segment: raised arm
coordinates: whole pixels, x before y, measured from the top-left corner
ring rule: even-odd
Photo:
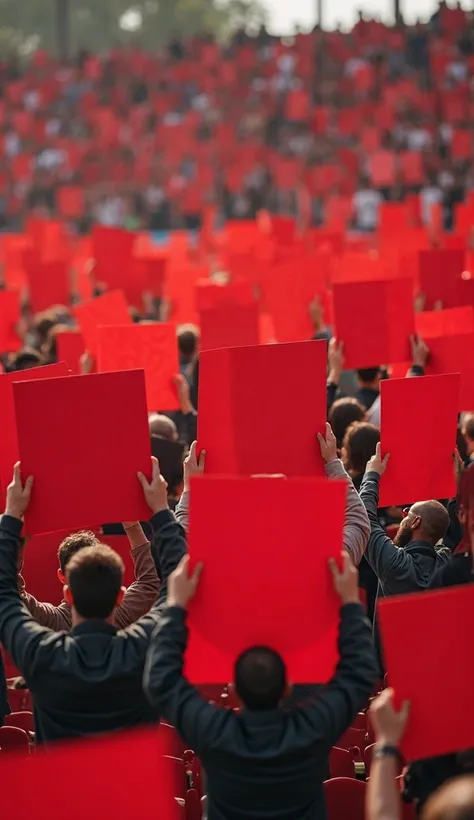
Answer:
[[[168,596],[168,604],[163,614],[163,619],[152,635],[144,671],[144,690],[149,700],[159,713],[176,728],[187,744],[199,754],[221,736],[224,727],[232,718],[232,713],[210,705],[188,681],[183,675],[184,655],[187,642],[186,609],[189,601],[196,589],[201,568],[197,566],[192,576],[188,574],[188,557],[185,557],[170,578]]]
[[[327,413],[329,411],[336,398],[344,362],[343,349],[343,342],[338,343],[336,339],[332,338],[329,343],[328,348],[328,366],[327,389]]]
[[[346,512],[343,536],[343,544],[350,556],[355,566],[359,565],[366,548],[371,529],[366,510],[350,478],[337,455],[337,443],[333,432],[329,424],[326,424],[326,438],[319,436],[322,457],[326,463],[325,470],[327,477],[333,479],[345,479],[347,483],[347,493]]]
[[[18,556],[21,545],[22,518],[29,502],[32,484],[31,478],[22,486],[20,471],[20,464],[16,463],[14,470],[14,478],[8,489],[6,510],[0,521],[0,640],[23,676],[27,678],[34,668],[38,650],[42,639],[51,633],[35,621],[24,605],[19,592],[17,578]]]
[[[203,449],[197,458],[197,441],[192,442],[188,455],[184,462],[184,485],[183,492],[177,506],[175,513],[177,519],[187,532],[188,528],[189,516],[190,488],[190,481],[193,476],[202,475],[204,471],[206,453]]]
[[[132,559],[134,564],[135,576],[135,581],[128,587],[122,602],[115,611],[115,621],[118,628],[123,628],[134,622],[148,611],[155,603],[158,597],[160,589],[160,581],[156,569],[151,550],[151,546],[147,539],[139,522],[130,522],[123,525],[130,543]]]
[[[364,613],[358,597],[358,574],[347,553],[343,553],[344,559],[344,567],[341,574],[333,560],[331,563],[335,586],[341,598],[341,618],[339,632],[339,649],[340,659],[334,677],[321,691],[315,701],[295,713],[296,730],[307,735],[308,739],[316,742],[320,741],[329,747],[333,746],[351,724],[359,710],[364,707],[375,688],[378,672],[371,627]]]
[[[371,705],[370,716],[376,736],[376,747],[372,762],[366,800],[366,820],[399,820],[402,816],[400,795],[396,780],[399,768],[400,758],[398,750],[398,745],[406,726],[408,717],[408,703],[404,703],[399,713],[395,711],[392,704],[393,690],[386,688]]]

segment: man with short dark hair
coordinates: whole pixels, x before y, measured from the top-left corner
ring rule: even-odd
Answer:
[[[119,628],[125,628],[149,611],[158,597],[160,584],[152,554],[150,545],[139,522],[125,522],[123,526],[130,543],[131,555],[134,566],[136,580],[129,586],[114,612],[115,625]],[[48,602],[41,602],[27,592],[24,580],[20,573],[18,580],[20,593],[27,608],[38,623],[56,631],[69,630],[72,622],[70,605],[65,599],[58,607]],[[58,550],[59,568],[57,572],[60,583],[64,586],[66,582],[66,569],[70,560],[78,551],[91,546],[97,546],[101,543],[92,531],[80,531],[67,536],[61,543]]]
[[[355,394],[355,398],[368,410],[370,409],[380,393],[380,383],[382,376],[381,367],[374,367],[356,370],[359,387]]]
[[[101,544],[83,547],[67,562],[64,595],[71,609],[71,632],[54,632],[39,625],[25,607],[17,587],[17,566],[23,515],[28,506],[33,481],[30,477],[22,485],[19,462],[15,465],[14,478],[7,491],[6,511],[0,522],[0,640],[22,674],[34,700],[36,733],[38,742],[69,739],[123,729],[156,720],[159,714],[145,698],[142,688],[143,669],[151,632],[160,620],[162,606],[166,600],[168,578],[187,550],[182,529],[168,508],[166,484],[160,474],[158,462],[154,458],[151,484],[139,473],[145,497],[152,512],[151,524],[154,532],[154,548],[160,561],[162,585],[159,597],[151,611],[125,630],[118,631],[114,623],[114,612],[123,599],[123,563],[113,550]]]
[[[223,710],[207,703],[183,675],[184,655],[187,641],[186,608],[196,589],[201,567],[197,567],[192,577],[188,573],[188,557],[184,558],[169,582],[168,606],[160,626],[153,634],[145,668],[144,688],[152,703],[179,732],[187,745],[199,755],[206,772],[208,788],[209,820],[265,820],[317,820],[325,817],[323,784],[331,748],[352,723],[358,711],[365,706],[375,687],[377,672],[370,626],[364,615],[358,596],[358,575],[349,555],[343,553],[344,569],[339,573],[335,560],[331,562],[335,588],[341,599],[341,619],[339,635],[340,660],[332,680],[305,706],[286,709],[281,706],[289,688],[284,660],[270,647],[250,647],[236,660],[234,675],[236,692],[243,704],[242,711]]]

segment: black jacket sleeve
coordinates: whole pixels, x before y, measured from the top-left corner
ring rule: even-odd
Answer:
[[[30,614],[23,603],[19,593],[17,576],[18,554],[21,543],[20,539],[22,524],[20,520],[7,515],[3,515],[0,524],[0,641],[4,646],[23,676],[28,679],[39,661],[41,640],[45,637],[52,634],[50,630],[40,626]]]
[[[169,607],[164,610],[162,621],[153,632],[147,656],[144,673],[144,690],[151,703],[168,722],[175,727],[188,745],[200,755],[204,744],[207,749],[221,736],[224,727],[233,713],[211,706],[186,679],[183,675],[184,654],[187,642],[186,611],[179,607]]]
[[[378,677],[378,670],[375,653],[371,626],[360,604],[354,603],[342,606],[339,636],[339,647],[340,659],[334,676],[328,684],[323,688],[315,701],[295,712],[296,729],[299,734],[305,732],[316,742],[321,742],[331,748],[341,736],[351,725],[358,711],[363,708],[374,691]]]
[[[153,516],[150,523],[153,530],[153,536],[151,549],[158,576],[161,580],[161,586],[158,600],[158,604],[166,603],[167,593],[167,585],[169,577],[178,565],[187,552],[186,538],[184,529],[178,522],[174,514],[170,510],[166,509]]]

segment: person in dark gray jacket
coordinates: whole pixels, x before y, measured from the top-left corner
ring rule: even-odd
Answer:
[[[381,446],[379,442],[374,456],[369,460],[360,489],[360,496],[367,511],[371,527],[371,532],[365,555],[366,559],[378,577],[379,583],[378,596],[384,596],[421,591],[429,588],[434,574],[443,566],[447,564],[451,557],[451,549],[436,546],[446,534],[450,521],[448,511],[440,502],[433,500],[419,502],[404,510],[405,514],[394,540],[388,537],[377,516],[380,478],[385,471],[389,456],[382,460],[381,455]]]
[[[187,641],[186,608],[196,589],[200,567],[189,577],[187,556],[169,579],[167,606],[161,626],[154,631],[145,666],[144,689],[152,704],[179,732],[187,745],[199,755],[207,775],[209,820],[325,820],[325,809],[322,785],[331,748],[352,723],[358,711],[365,706],[376,685],[377,670],[370,625],[359,602],[358,589],[358,574],[348,554],[344,553],[344,570],[340,573],[335,562],[331,562],[335,587],[342,601],[339,640],[340,659],[333,678],[307,705],[286,710],[281,705],[288,688],[284,660],[270,647],[250,647],[240,655],[235,664],[234,678],[236,691],[244,707],[239,713],[221,709],[207,703],[183,675],[184,655]]]

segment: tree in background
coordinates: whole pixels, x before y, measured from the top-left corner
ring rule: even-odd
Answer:
[[[137,0],[69,0],[69,19],[72,48],[85,47],[92,51],[100,51],[118,43],[127,43],[140,45],[146,48],[160,47],[176,34],[184,38],[200,32],[210,32],[221,38],[229,36],[238,29],[243,28],[254,31],[266,22],[266,12],[259,0]],[[56,17],[58,0],[0,0],[0,52],[18,51],[25,54],[37,48],[43,48],[55,51],[57,44]]]

